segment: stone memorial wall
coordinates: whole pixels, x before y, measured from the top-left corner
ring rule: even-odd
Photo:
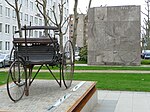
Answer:
[[[140,6],[110,6],[108,7],[104,7],[92,8],[89,10],[88,17],[88,64],[91,65],[140,65],[140,53],[141,49],[140,44],[140,24],[141,18],[140,11]]]

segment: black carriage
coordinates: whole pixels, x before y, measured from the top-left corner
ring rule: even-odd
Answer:
[[[62,80],[63,80],[65,87],[68,88],[70,87],[72,82],[74,71],[74,50],[72,44],[72,43],[69,39],[65,44],[62,52],[61,53],[60,48],[58,40],[56,37],[57,27],[49,26],[23,26],[20,31],[16,31],[16,33],[23,32],[24,36],[23,38],[17,38],[13,37],[13,48],[10,55],[10,65],[7,82],[7,91],[9,96],[11,100],[15,102],[21,99],[24,94],[27,96],[29,95],[29,88],[39,72],[43,66],[47,66],[46,67],[52,75],[60,87],[61,87]],[[49,35],[36,38],[30,37],[30,32],[36,30],[46,30],[49,32],[53,32],[53,38],[49,33],[47,34]],[[50,68],[52,67],[50,66],[56,66],[59,68],[60,72],[59,78],[57,78]],[[33,75],[33,69],[35,65],[39,65],[37,71]]]

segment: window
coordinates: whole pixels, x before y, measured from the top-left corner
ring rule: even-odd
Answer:
[[[30,36],[34,37],[33,36],[33,30],[30,30],[29,32]]]
[[[66,16],[65,18],[64,16],[64,20],[67,20]]]
[[[28,14],[25,14],[25,21],[29,22],[28,21]]]
[[[30,16],[30,21],[32,25],[33,22],[33,16]]]
[[[23,4],[23,0],[19,0],[19,4]]]
[[[28,0],[25,0],[25,6],[28,7]]]
[[[39,18],[35,17],[35,24],[38,24],[38,19]]]
[[[65,6],[64,11],[64,13],[67,14],[67,10]]]
[[[10,42],[5,42],[5,50],[10,50]]]
[[[50,4],[50,0],[48,0],[47,3],[49,6]]]
[[[6,17],[10,17],[10,8],[6,7],[5,10],[5,15]]]
[[[50,16],[50,13],[49,12],[51,11],[47,10],[47,16]]]
[[[64,36],[64,42],[68,41],[66,40],[66,36]]]
[[[54,5],[54,10],[56,13],[56,3],[54,1],[53,5],[54,3],[53,7]]]
[[[50,0],[50,6],[52,4],[52,0]]]
[[[42,19],[39,19],[39,25],[42,25]]]
[[[12,18],[16,18],[16,14],[15,10],[11,10],[13,11],[12,14]]]
[[[37,39],[38,36],[38,31],[35,31],[34,34]]]
[[[2,32],[2,23],[0,23],[0,32]]]
[[[26,31],[26,36],[28,36],[29,32],[30,31]]]
[[[10,25],[6,24],[5,25],[5,33],[9,34],[10,32]]]
[[[33,12],[33,2],[30,1],[30,7]]]
[[[0,15],[2,15],[2,6],[0,4]]]
[[[42,37],[42,31],[39,31],[39,37]]]
[[[12,33],[14,34],[17,29],[16,25],[15,27],[14,25],[12,28]]]
[[[53,15],[52,11],[50,11],[50,15],[48,16],[52,17]]]
[[[20,12],[20,20],[24,19],[23,18],[23,14],[24,13]]]
[[[2,41],[0,41],[0,50],[2,50]]]

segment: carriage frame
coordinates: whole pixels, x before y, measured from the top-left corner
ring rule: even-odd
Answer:
[[[56,37],[56,33],[54,32],[58,32],[58,28],[53,26],[25,26],[21,28],[21,30],[15,32],[15,33],[24,32],[24,38],[17,38],[13,37],[13,47],[10,54],[10,67],[8,72],[7,85],[7,92],[11,100],[15,102],[19,101],[23,96],[25,94],[27,97],[29,94],[29,88],[43,66],[45,66],[61,88],[62,84],[62,79],[64,84],[65,88],[69,88],[70,87],[72,82],[74,71],[74,50],[72,42],[69,40],[65,43],[62,53],[60,50],[60,46],[58,41]],[[35,38],[29,38],[26,33],[31,31],[32,30],[44,30],[53,31],[55,37],[51,37],[49,33],[48,33],[47,37]],[[52,66],[57,66],[59,69],[59,79],[52,71],[50,67],[54,67]],[[37,70],[33,75],[33,70],[35,65],[39,65]]]

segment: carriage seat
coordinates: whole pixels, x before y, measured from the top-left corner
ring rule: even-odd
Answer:
[[[32,64],[38,64],[36,65],[44,64],[48,64],[53,65],[54,63],[54,66],[57,58],[57,52],[55,51],[58,51],[58,47],[54,47],[54,44],[58,42],[57,40],[44,39],[38,38],[39,39],[35,38],[37,39],[29,38],[27,38],[27,45],[25,45],[25,39],[21,38],[17,39],[14,39],[13,43],[17,46],[17,50],[15,50],[17,56],[19,56],[23,58],[27,63]]]

